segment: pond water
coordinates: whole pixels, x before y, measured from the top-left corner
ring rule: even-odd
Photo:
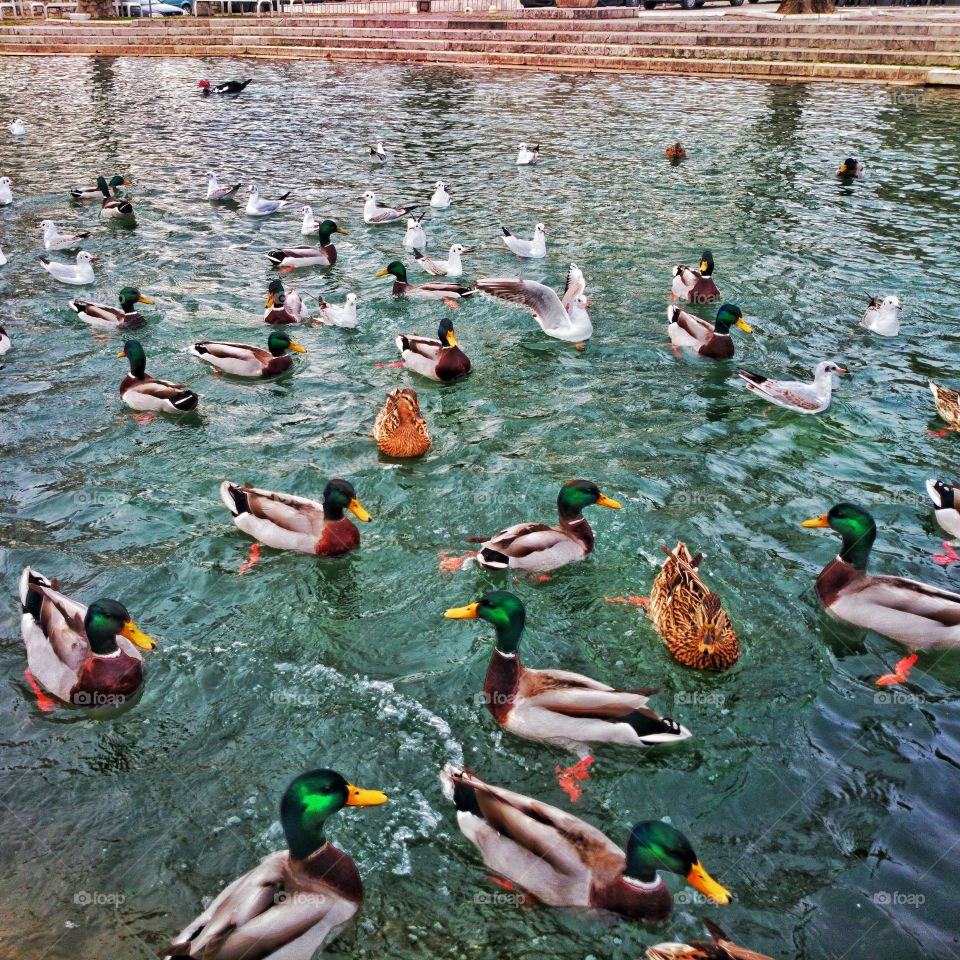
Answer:
[[[942,539],[922,488],[928,476],[955,477],[956,436],[939,436],[926,379],[959,380],[953,273],[960,240],[960,94],[899,88],[174,59],[6,59],[0,71],[2,173],[14,178],[16,203],[0,210],[2,320],[15,342],[0,367],[0,669],[3,955],[19,958],[150,957],[225,884],[282,844],[277,802],[292,775],[322,765],[391,795],[389,807],[338,816],[329,835],[358,862],[367,895],[359,920],[329,948],[330,955],[402,958],[537,958],[637,958],[651,942],[699,936],[704,914],[730,930],[737,941],[778,958],[923,958],[956,956],[960,654],[922,656],[910,685],[883,693],[873,684],[903,653],[893,642],[829,621],[811,586],[838,543],[798,523],[843,499],[867,505],[880,527],[873,568],[956,588],[958,571],[931,561]],[[507,582],[528,604],[525,662],[582,671],[620,687],[661,686],[655,705],[696,734],[672,751],[601,750],[576,811],[623,844],[634,821],[668,816],[689,835],[708,870],[737,895],[723,910],[694,902],[676,877],[674,917],[657,929],[503,901],[438,788],[442,764],[462,761],[487,779],[570,808],[553,771],[575,757],[501,733],[477,700],[491,646],[490,629],[441,617],[505,579],[477,571],[441,575],[439,553],[523,519],[552,521],[559,484],[576,476],[594,479],[624,510],[592,510],[596,554],[545,582]],[[572,259],[588,277],[595,334],[584,352],[544,337],[525,311],[476,297],[452,316],[475,371],[467,382],[440,387],[392,367],[396,332],[433,334],[446,307],[393,301],[376,272],[401,254],[402,229],[365,227],[355,196],[370,187],[387,201],[426,201],[438,176],[448,180],[455,204],[425,221],[434,254],[456,241],[479,248],[467,260],[468,277],[525,275],[559,286]],[[38,709],[25,680],[15,584],[25,563],[58,578],[76,598],[118,597],[158,642],[141,702],[118,718]],[[297,272],[287,281],[308,297],[360,294],[359,330],[304,329],[295,374],[272,384],[218,379],[184,351],[197,338],[265,341],[266,250],[298,242],[301,202],[347,228],[334,270]],[[95,299],[108,302],[128,283],[156,300],[141,336],[153,374],[189,384],[202,395],[198,417],[142,423],[118,399],[120,338],[91,334],[38,263],[41,219],[92,232],[87,248],[98,255]],[[358,552],[337,562],[269,551],[242,576],[251,541],[233,527],[216,491],[223,478],[316,496],[331,476],[348,477],[373,517]],[[674,663],[638,609],[603,599],[647,593],[664,545],[682,539],[706,553],[705,573],[735,621],[744,653],[733,671],[714,677]],[[754,326],[730,364],[676,358],[667,345],[665,313],[672,265],[695,260],[706,245],[716,256],[718,285]],[[805,419],[759,402],[732,376],[736,365],[797,377],[828,356],[849,369],[827,414]],[[403,383],[416,387],[435,442],[426,459],[400,464],[381,459],[367,433],[387,390]],[[108,226],[67,194],[100,172],[132,176],[137,229]],[[256,179],[267,197],[293,190],[292,210],[259,222],[204,200],[206,169],[227,181]],[[883,341],[858,327],[868,295],[896,293],[906,304],[902,336]],[[498,240],[500,223],[528,237],[539,220],[548,226],[548,259],[520,265]],[[241,98],[200,98],[195,92],[198,78],[254,77]],[[849,153],[867,162],[867,178],[845,187],[832,174]],[[518,171],[512,161],[520,139],[542,144],[542,164]],[[366,146],[382,136],[392,159],[371,167]],[[661,150],[679,137],[690,157],[672,168]],[[22,142],[6,133],[14,113],[30,126]]]

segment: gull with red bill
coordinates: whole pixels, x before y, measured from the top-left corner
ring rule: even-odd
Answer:
[[[59,282],[71,285],[83,285],[94,284],[95,278],[92,263],[97,259],[95,255],[85,251],[81,251],[77,254],[75,264],[66,264],[54,261],[44,256],[40,257],[41,266]]]
[[[743,369],[737,371],[737,375],[744,381],[751,392],[777,405],[801,414],[818,414],[829,408],[832,398],[832,374],[846,374],[847,370],[833,361],[823,360],[814,369],[814,379],[812,383],[773,380],[762,375]]]

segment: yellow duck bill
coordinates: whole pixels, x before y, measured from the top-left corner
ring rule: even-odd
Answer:
[[[466,606],[450,608],[444,612],[444,617],[448,619],[470,619],[477,618],[479,603],[475,602]]]
[[[365,807],[381,805],[387,803],[389,798],[385,793],[375,790],[368,790],[360,788],[348,783],[347,786],[348,791],[347,806],[358,806]]]
[[[144,650],[153,650],[156,646],[156,641],[152,638],[144,633],[136,626],[132,620],[127,620],[119,634],[127,639],[137,647]]]
[[[348,510],[363,522],[369,522],[373,519],[361,504],[358,499],[354,498],[350,502],[347,507]]]

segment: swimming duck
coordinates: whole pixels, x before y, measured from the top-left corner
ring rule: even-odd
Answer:
[[[890,576],[873,576],[865,572],[876,536],[876,525],[870,514],[861,507],[848,503],[839,503],[822,516],[803,521],[802,526],[812,528],[830,528],[842,537],[841,553],[822,570],[816,582],[816,591],[823,606],[839,619],[865,629],[873,630],[904,645],[911,651],[950,648],[960,648],[960,595],[909,579]]]
[[[954,427],[960,427],[960,392],[953,389],[941,386],[929,380],[928,385],[934,397],[936,409],[941,417]]]
[[[546,243],[545,224],[539,223],[535,228],[532,241],[514,236],[506,227],[501,226],[502,238],[507,247],[517,256],[521,258],[544,258],[546,254]]]
[[[146,356],[142,346],[138,340],[128,340],[117,358],[127,358],[130,365],[130,372],[121,383],[119,392],[122,400],[131,408],[138,411],[155,411],[176,414],[192,411],[198,406],[198,395],[184,386],[151,377],[145,373]]]
[[[112,219],[129,218],[133,216],[134,210],[132,202],[127,199],[120,198],[115,191],[112,193],[105,177],[101,176],[96,180],[102,196],[102,203],[99,215],[103,218]]]
[[[678,265],[673,269],[672,297],[678,300],[701,304],[720,300],[720,293],[713,279],[713,274],[715,267],[714,259],[711,251],[706,250],[702,253],[699,266],[696,270],[686,265]]]
[[[744,320],[742,312],[738,306],[727,303],[720,307],[713,325],[706,321],[675,306],[667,307],[668,331],[670,340],[675,346],[692,350],[701,356],[716,360],[731,359],[734,355],[734,343],[729,331],[731,326],[735,326],[747,333],[751,333],[752,329]]]
[[[322,298],[317,298],[320,312],[320,321],[325,325],[352,329],[357,327],[357,309],[358,297],[356,293],[347,293],[344,304],[329,303]]]
[[[272,201],[261,197],[257,184],[252,183],[247,187],[248,199],[245,209],[246,215],[259,217],[270,215],[286,207],[289,201],[290,190]]]
[[[958,507],[960,503],[960,487],[935,478],[926,480],[926,488],[935,508],[935,516],[941,528],[955,537],[960,537],[960,511]]]
[[[518,153],[516,161],[516,165],[531,165],[537,163],[539,159],[539,145],[532,147],[529,150],[526,143],[520,143],[518,146]]]
[[[439,179],[435,184],[435,189],[430,201],[430,206],[439,209],[444,209],[449,207],[452,201],[446,188],[446,183]]]
[[[29,672],[39,685],[63,702],[79,706],[96,707],[119,706],[139,691],[143,683],[142,650],[152,650],[157,643],[137,627],[123,604],[111,599],[97,599],[88,608],[61,593],[57,582],[28,567],[22,571],[19,586],[21,609],[21,633],[26,651]]]
[[[850,157],[845,159],[838,169],[836,176],[842,179],[849,179],[862,177],[865,171],[865,165],[856,158]]]
[[[343,230],[333,221],[328,219],[321,223],[318,230],[319,247],[303,246],[270,251],[267,256],[271,263],[282,271],[287,272],[297,268],[312,267],[331,267],[337,262],[337,250],[331,239],[334,233],[347,235],[347,231]]]
[[[518,736],[551,744],[577,753],[584,759],[589,753],[588,743],[609,743],[634,747],[677,742],[690,738],[690,732],[669,718],[662,718],[647,706],[651,690],[617,690],[581,674],[560,670],[538,670],[525,667],[520,662],[519,647],[525,624],[525,607],[521,599],[508,591],[492,591],[467,606],[448,609],[443,616],[449,619],[483,619],[495,628],[496,639],[483,688],[484,701],[496,721],[506,730]]]
[[[470,374],[471,362],[458,345],[454,332],[453,323],[445,316],[439,324],[437,339],[402,334],[397,336],[396,344],[406,366],[414,372],[435,381],[449,382]]]
[[[652,586],[647,610],[651,620],[661,635],[671,655],[684,666],[718,672],[730,669],[739,659],[739,643],[736,633],[718,596],[707,587],[699,573],[702,554],[692,557],[684,542],[680,542],[672,552],[665,549],[667,557]]]
[[[308,315],[308,310],[299,295],[295,290],[286,291],[282,282],[278,278],[274,278],[268,286],[268,291],[263,318],[263,322],[276,325],[299,323],[306,319]]]
[[[210,201],[221,201],[233,198],[238,191],[242,184],[238,182],[232,185],[226,186],[220,186],[216,174],[211,171],[206,172],[207,186],[206,198]]]
[[[245,344],[209,341],[194,343],[189,349],[190,353],[221,371],[236,376],[252,378],[263,378],[275,376],[291,368],[293,361],[286,351],[305,353],[305,349],[283,332],[274,331],[269,333],[266,350]]]
[[[509,527],[488,538],[471,538],[469,542],[480,543],[481,547],[473,559],[482,566],[492,569],[519,569],[540,573],[556,569],[570,563],[584,560],[594,548],[594,534],[582,511],[586,506],[597,505],[620,510],[621,504],[603,494],[594,482],[583,480],[572,480],[561,486],[557,501],[559,523],[555,526],[538,523],[523,523]]]
[[[9,126],[10,131],[13,136],[18,137],[25,136],[27,132],[27,127],[24,121],[20,118],[16,118]]]
[[[98,184],[92,187],[81,187],[73,188],[70,192],[72,198],[79,201],[103,200],[103,194],[99,184],[99,177]],[[115,196],[119,187],[130,185],[131,181],[126,177],[119,175],[114,175],[107,183],[110,196]]]
[[[301,234],[306,236],[319,232],[319,223],[315,218],[311,205],[304,205],[299,211],[302,215]]]
[[[454,301],[475,294],[477,289],[456,284],[439,281],[430,281],[421,285],[412,285],[408,283],[405,266],[399,261],[393,261],[385,268],[376,274],[375,278],[391,275],[395,278],[392,288],[392,296],[401,298],[425,300],[447,300]]]
[[[364,201],[363,218],[366,223],[374,225],[381,225],[393,223],[406,217],[413,211],[418,209],[418,205],[403,206],[391,208],[387,207],[379,207],[376,202],[376,194],[368,189],[358,199]]]
[[[56,279],[62,283],[73,285],[85,285],[92,284],[95,279],[92,263],[96,260],[96,256],[85,251],[80,251],[76,256],[76,264],[65,264],[53,261],[44,256],[39,258],[42,267]]]
[[[403,244],[407,249],[422,249],[426,247],[428,243],[426,235],[422,225],[422,215],[420,218],[414,217],[408,218]]]
[[[231,80],[220,83],[213,87],[208,80],[202,79],[198,84],[202,94],[206,95],[211,93],[220,94],[236,94],[241,92],[248,86],[252,79],[237,80]]]
[[[2,356],[10,350],[12,346],[12,342],[4,327],[0,325],[0,356]]]
[[[692,941],[688,943],[660,943],[648,948],[646,952],[647,960],[772,960],[772,958],[734,944],[723,930],[708,918],[703,918],[703,922],[711,936],[711,941]]]
[[[664,149],[664,156],[674,161],[678,161],[686,158],[687,155],[685,150],[681,143],[678,141],[672,145]]]
[[[472,249],[459,244],[454,244],[449,248],[447,260],[437,260],[427,257],[423,252],[416,248],[412,250],[417,263],[424,271],[433,276],[445,276],[453,278],[462,276],[463,270],[461,255],[472,252]]]
[[[360,542],[359,529],[343,514],[346,509],[364,523],[373,519],[358,501],[353,485],[344,480],[335,479],[328,482],[323,492],[322,504],[303,497],[256,488],[249,485],[240,486],[224,480],[220,488],[221,498],[233,517],[234,525],[264,545],[277,549],[327,557],[341,556],[358,547]]]
[[[814,379],[812,383],[793,381],[776,381],[746,370],[738,370],[737,375],[744,381],[751,392],[773,403],[797,413],[806,414],[817,414],[829,408],[832,397],[832,374],[844,374],[848,371],[832,361],[821,361],[814,369]]]
[[[382,140],[377,140],[376,145],[373,147],[369,148],[369,155],[374,159],[381,163],[386,162],[387,157],[383,142]]]
[[[657,923],[670,915],[674,899],[658,871],[674,872],[714,902],[726,906],[733,895],[711,877],[702,865],[687,838],[676,828],[662,821],[644,821],[633,826],[625,853],[595,827],[565,811],[528,796],[488,784],[472,772],[447,766],[440,775],[445,795],[454,803],[461,832],[478,848],[488,868],[512,881],[547,906],[584,907],[608,911],[646,923]]]
[[[547,285],[534,281],[519,279],[482,279],[477,281],[476,286],[480,291],[509,302],[523,305],[529,309],[545,334],[551,337],[568,342],[579,343],[590,338],[593,332],[592,323],[588,312],[589,300],[585,293],[585,284],[582,273],[575,264],[571,264],[564,293],[562,298]]]
[[[363,885],[354,861],[326,838],[325,827],[330,817],[345,807],[372,807],[389,801],[383,792],[357,788],[333,770],[319,769],[298,775],[285,790],[280,805],[280,820],[288,849],[269,854],[260,864],[227,886],[171,943],[164,953],[171,958],[203,960],[308,960],[340,932],[356,913],[363,899]]]
[[[120,290],[118,298],[120,304],[119,308],[78,299],[69,301],[69,305],[83,321],[98,327],[124,331],[137,329],[145,325],[146,319],[135,309],[138,303],[151,305],[155,302],[142,295],[138,289],[131,287],[125,287]]]
[[[0,178],[0,206],[10,205],[13,201],[13,197],[12,190],[13,182],[10,177],[4,176]]]
[[[40,225],[43,236],[44,248],[48,251],[56,251],[77,249],[83,240],[90,236],[90,232],[84,232],[73,235],[61,233],[54,222],[50,220],[43,220]]]
[[[888,296],[882,299],[878,298],[871,298],[861,321],[863,327],[879,335],[887,337],[896,337],[900,331],[900,321],[901,301],[895,296]]]
[[[426,422],[420,412],[419,399],[415,391],[409,388],[398,388],[387,395],[386,404],[377,416],[371,433],[381,453],[392,458],[412,458],[424,455],[432,444]]]

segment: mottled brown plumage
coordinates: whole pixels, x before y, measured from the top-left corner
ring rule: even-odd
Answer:
[[[432,444],[425,419],[421,416],[418,396],[414,390],[407,388],[400,388],[388,394],[385,406],[378,414],[371,434],[375,440],[379,449],[384,455],[396,458],[409,458],[423,456]]]
[[[739,643],[733,627],[717,595],[711,592],[700,577],[698,571],[701,555],[692,558],[685,544],[681,541],[673,552],[665,550],[668,555],[652,586],[648,609],[649,616],[662,636],[672,656],[683,665],[703,670],[722,671],[732,666],[739,658]]]
[[[960,427],[960,392],[939,385],[929,380],[929,387],[934,397],[936,408],[940,416],[954,427]]]

